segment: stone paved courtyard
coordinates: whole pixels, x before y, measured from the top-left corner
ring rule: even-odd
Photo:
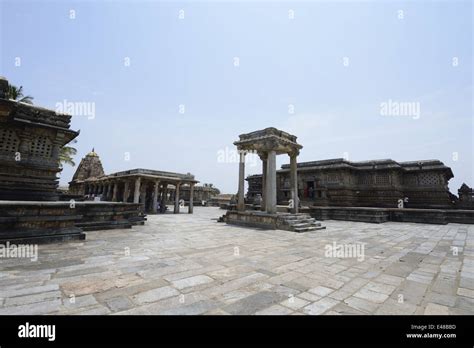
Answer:
[[[216,208],[195,207],[195,214],[170,214],[149,216],[146,225],[124,230],[88,232],[86,242],[40,245],[38,262],[27,259],[0,259],[0,314],[330,314],[474,314],[474,225],[433,225],[402,223],[369,224],[357,222],[325,221],[326,230],[300,234],[284,231],[268,231],[230,226],[215,221],[225,212]],[[326,257],[325,246],[334,242],[344,244],[365,243],[365,259]]]

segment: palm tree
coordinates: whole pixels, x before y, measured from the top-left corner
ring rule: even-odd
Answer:
[[[64,146],[60,149],[59,160],[59,164],[60,168],[63,168],[63,164],[68,164],[74,167],[75,163],[72,156],[76,155],[77,154],[77,150],[73,147],[69,146]],[[77,142],[76,138],[70,143],[77,143]]]
[[[31,96],[24,96],[23,92],[23,88],[22,86],[18,87],[10,84],[8,87],[7,93],[6,97],[13,100],[29,104],[33,104],[32,100],[35,99]]]

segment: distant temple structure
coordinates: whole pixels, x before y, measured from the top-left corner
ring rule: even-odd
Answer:
[[[459,190],[458,191],[459,200],[456,202],[458,207],[468,209],[474,209],[474,190],[464,183],[463,183]]]
[[[448,182],[453,176],[451,169],[438,160],[430,160],[403,162],[399,162],[389,159],[358,162],[353,162],[343,159],[331,159],[327,160],[297,163],[298,188],[298,195],[302,203],[306,202],[314,206],[378,207],[397,207],[400,199],[404,200],[405,207],[416,208],[452,208],[457,198],[449,192]],[[291,197],[290,166],[285,164],[277,172],[277,200],[279,204],[286,204]],[[248,185],[247,200],[251,202],[262,194],[262,175],[253,175],[246,178]],[[471,195],[467,194],[462,197],[472,197],[472,188]],[[464,192],[470,188],[463,188]],[[464,198],[465,202],[470,198]]]
[[[188,212],[192,214],[194,203],[203,204],[203,201],[207,201],[219,193],[218,189],[208,186],[195,186],[199,181],[195,180],[194,175],[146,169],[134,169],[105,175],[99,155],[92,149],[81,161],[69,185],[69,194],[83,196],[87,199],[116,202],[130,202],[143,204],[146,212],[156,213],[163,210],[166,204],[170,202],[174,203],[174,213],[178,213],[185,200],[188,204]]]

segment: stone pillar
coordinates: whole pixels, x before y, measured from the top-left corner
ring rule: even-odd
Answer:
[[[266,195],[265,193],[266,189],[266,182],[267,162],[267,154],[265,154],[261,156],[262,162],[262,186],[261,195],[262,199],[261,204],[261,211],[265,211],[266,209],[265,199]]]
[[[167,201],[168,189],[168,183],[164,183],[163,185],[162,200],[162,205],[166,205]]]
[[[159,186],[160,182],[159,181],[155,181],[154,186],[153,196],[152,211],[153,213],[157,213],[158,200],[159,192]]]
[[[237,209],[240,211],[244,211],[245,209],[244,191],[245,187],[245,151],[240,151],[239,169],[239,173],[238,194],[238,200]]]
[[[194,190],[194,183],[190,183],[190,193],[189,200],[188,213],[191,214],[193,213],[193,208]]]
[[[179,213],[179,198],[180,182],[178,182],[175,187],[176,187],[175,191],[175,195],[174,212],[175,214]]]
[[[117,194],[118,188],[118,184],[116,181],[113,186],[113,190],[112,201],[115,202],[117,201]]]
[[[142,178],[138,177],[135,182],[134,197],[134,203],[139,203],[140,189],[141,179]]]
[[[141,185],[140,192],[140,196],[139,201],[142,205],[143,203],[143,211],[147,210],[146,209],[146,195],[147,187],[146,183],[144,183]]]
[[[129,197],[130,185],[129,181],[125,181],[124,186],[123,198],[123,202],[127,202]]]
[[[276,151],[269,151],[267,161],[266,184],[265,196],[266,206],[266,211],[269,213],[276,213],[276,155]]]
[[[106,183],[104,183],[103,190],[102,198],[101,199],[102,201],[106,201],[107,200],[108,190],[108,184]]]
[[[109,183],[108,188],[107,201],[111,201],[112,197],[112,193],[113,185],[112,183]]]
[[[297,176],[297,154],[290,154],[290,182],[291,194],[291,198],[293,201],[293,207],[291,210],[292,213],[298,213],[299,197],[298,198]]]

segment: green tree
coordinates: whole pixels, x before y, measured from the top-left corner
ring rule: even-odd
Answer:
[[[32,100],[35,99],[31,96],[25,96],[23,93],[23,88],[22,86],[18,87],[10,84],[7,91],[7,98],[10,99],[21,102],[29,104],[33,104]]]
[[[77,154],[77,152],[76,148],[69,146],[63,146],[60,151],[59,158],[59,164],[60,168],[63,168],[63,164],[67,164],[73,166],[74,168],[75,164],[75,163],[73,159],[73,156]],[[70,143],[77,143],[77,142],[76,138]]]

